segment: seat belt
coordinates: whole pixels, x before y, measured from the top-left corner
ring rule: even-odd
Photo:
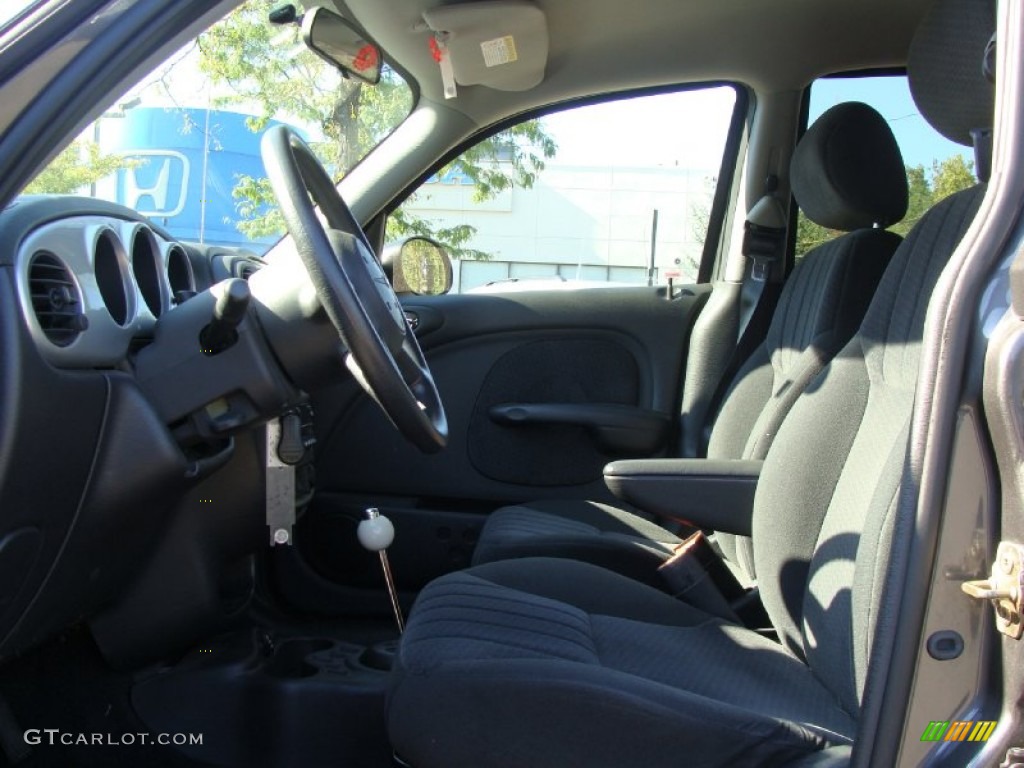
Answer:
[[[772,194],[766,194],[751,210],[746,220],[742,251],[749,261],[749,270],[745,273],[743,293],[748,300],[741,304],[737,343],[738,348],[763,297],[774,268],[781,260],[784,252],[786,229],[786,215],[779,200]]]
[[[702,434],[701,453],[705,455],[712,428],[723,400],[736,374],[761,340],[761,329],[769,325],[781,285],[771,280],[773,271],[783,258],[786,244],[787,218],[781,202],[769,191],[752,208],[745,223],[742,251],[748,262],[744,275],[740,298],[739,319],[736,343],[710,402]]]

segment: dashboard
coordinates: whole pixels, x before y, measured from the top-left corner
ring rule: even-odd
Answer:
[[[0,571],[0,660],[21,652],[86,616],[96,616],[169,541],[183,546],[206,541],[204,565],[191,571],[209,581],[195,587],[195,594],[216,596],[221,560],[235,558],[262,539],[258,510],[261,485],[251,480],[262,471],[259,425],[295,399],[295,389],[276,361],[252,312],[239,321],[234,345],[220,354],[200,349],[201,331],[211,323],[220,288],[229,277],[247,279],[266,266],[259,256],[247,250],[182,242],[137,212],[105,201],[69,196],[24,196],[0,211]],[[175,555],[160,579],[180,580],[181,556]],[[215,497],[223,501],[217,513],[196,499]],[[181,519],[190,528],[176,535],[167,526]]]
[[[265,264],[251,251],[216,246],[186,245],[134,211],[93,199],[41,196],[20,198],[0,216],[0,232],[5,242],[20,241],[14,261],[22,317],[45,360],[60,368],[101,368],[113,366],[124,360],[137,340],[151,337],[158,318],[219,280],[235,277],[247,279]]]
[[[184,247],[162,235],[144,222],[89,215],[64,218],[41,226],[24,239],[17,258],[18,285],[23,315],[44,357],[56,366],[93,368],[113,365],[125,358],[133,338],[151,334],[157,318],[196,293],[196,277]]]

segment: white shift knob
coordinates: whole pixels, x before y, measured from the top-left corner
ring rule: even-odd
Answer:
[[[387,517],[381,515],[376,508],[370,508],[366,511],[368,517],[360,522],[357,529],[357,537],[361,545],[367,550],[377,552],[387,549],[393,542],[395,533],[393,525]]]

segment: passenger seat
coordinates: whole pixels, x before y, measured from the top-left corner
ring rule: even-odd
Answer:
[[[883,273],[902,238],[883,228],[903,219],[908,205],[906,174],[900,151],[885,119],[868,105],[853,102],[837,105],[822,115],[801,139],[791,160],[790,181],[794,196],[807,217],[825,228],[847,232],[810,250],[796,266],[784,288],[765,339],[737,373],[725,395],[710,438],[708,457],[719,459],[763,459],[794,401],[857,330]],[[542,556],[571,558],[599,565],[644,582],[661,586],[657,569],[682,541],[668,530],[639,515],[608,505],[589,501],[549,500],[499,508],[488,517],[473,557],[473,565],[515,558]],[[754,578],[751,543],[748,538],[719,534],[716,538],[725,556]]]

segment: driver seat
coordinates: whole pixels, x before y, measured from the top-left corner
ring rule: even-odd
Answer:
[[[900,493],[916,387],[925,315],[934,285],[978,209],[984,190],[980,185],[947,198],[922,217],[893,257],[858,332],[794,405],[767,454],[756,495],[753,526],[754,555],[764,601],[779,641],[710,615],[653,588],[592,564],[565,559],[527,558],[489,563],[434,580],[418,597],[399,648],[387,707],[391,743],[402,760],[417,768],[501,767],[775,765],[819,758],[844,762],[855,737],[897,515],[905,509]],[[911,50],[910,82],[922,114],[963,144],[972,129],[990,126],[994,94],[980,66],[994,27],[994,0],[939,0],[920,28]]]

